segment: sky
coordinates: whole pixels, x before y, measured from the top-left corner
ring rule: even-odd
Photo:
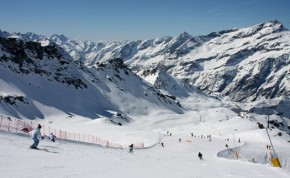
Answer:
[[[247,27],[275,19],[281,22],[286,28],[290,27],[290,0],[184,0],[48,0],[1,0],[0,5],[1,9],[0,14],[1,18],[0,25],[0,30],[11,32],[22,32],[20,33],[32,32],[43,35],[48,36],[55,34],[63,34],[73,39],[78,39],[94,41],[107,40],[136,40],[151,39],[166,36],[176,36],[185,31],[193,35],[205,35],[209,33],[238,27],[240,28]]]

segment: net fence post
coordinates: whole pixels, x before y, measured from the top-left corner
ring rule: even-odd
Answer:
[[[1,129],[3,117],[1,117],[0,126]]]
[[[16,131],[17,133],[18,130],[19,120],[17,120]]]
[[[9,119],[8,126],[8,133],[10,130],[10,121]]]

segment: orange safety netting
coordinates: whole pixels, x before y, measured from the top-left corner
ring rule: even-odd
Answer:
[[[104,139],[99,138],[99,137],[87,134],[75,133],[68,132],[60,129],[51,128],[49,125],[48,127],[42,124],[42,130],[41,128],[42,135],[49,135],[52,133],[59,139],[75,141],[81,142],[90,143],[103,146],[105,147],[116,148],[128,148],[129,144],[122,144],[114,143]],[[0,130],[8,131],[9,132],[18,133],[18,132],[30,134],[33,129],[34,128],[39,124],[33,121],[26,121],[17,119],[13,119],[9,117],[6,117],[0,116]],[[144,148],[144,143],[132,143],[134,144],[134,148]]]

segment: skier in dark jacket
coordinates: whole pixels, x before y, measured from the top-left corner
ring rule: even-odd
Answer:
[[[130,145],[129,146],[129,153],[133,153],[133,144],[132,144]]]
[[[53,142],[55,142],[55,138],[58,138],[52,133],[47,137]]]
[[[203,160],[202,156],[203,155],[199,152],[198,156],[200,160]]]

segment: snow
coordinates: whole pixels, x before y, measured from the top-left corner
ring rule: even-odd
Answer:
[[[290,154],[289,135],[284,133],[281,137],[277,136],[278,129],[269,130],[275,150],[284,169],[274,167],[268,162],[266,145],[270,145],[265,129],[258,129],[256,122],[267,124],[264,115],[249,113],[243,118],[227,108],[225,103],[221,103],[217,100],[200,96],[196,94],[184,99],[186,113],[178,114],[168,110],[156,110],[150,109],[146,115],[140,114],[131,115],[134,121],[121,127],[109,123],[105,117],[96,119],[91,119],[79,116],[67,117],[60,111],[53,111],[49,114],[48,109],[40,108],[46,115],[45,119],[39,119],[33,120],[43,125],[68,131],[94,135],[116,143],[125,144],[145,142],[145,149],[135,149],[133,154],[128,153],[129,149],[113,149],[91,144],[57,139],[54,143],[46,138],[40,142],[39,148],[44,150],[32,150],[28,148],[33,141],[27,134],[16,134],[0,131],[0,167],[1,177],[21,178],[40,177],[87,177],[123,177],[129,178],[138,177],[142,178],[153,177],[165,177],[169,178],[186,177],[190,178],[195,177],[209,178],[214,177],[235,177],[239,178],[246,177],[278,177],[285,178],[290,176]],[[203,160],[198,160],[198,151],[203,154]],[[239,154],[239,158],[234,157],[236,149]],[[211,134],[211,140],[205,137]],[[165,147],[160,146],[162,141]],[[224,147],[227,143],[229,148]],[[172,134],[170,137],[167,132]],[[107,111],[113,113],[115,111]]]
[[[173,133],[170,137],[166,134],[167,128],[162,134],[160,131],[160,141],[164,143],[165,148],[158,144],[146,149],[135,149],[133,154],[129,154],[127,149],[113,149],[87,144],[66,141],[57,139],[56,142],[52,142],[46,138],[40,142],[39,149],[48,149],[48,152],[41,150],[32,150],[28,148],[32,141],[28,136],[21,134],[13,134],[5,132],[0,132],[0,139],[1,143],[0,147],[1,165],[0,169],[1,177],[21,178],[30,177],[99,177],[122,177],[126,178],[141,177],[166,177],[170,178],[183,177],[238,177],[289,177],[290,173],[280,168],[275,168],[266,162],[265,156],[267,153],[266,144],[269,144],[263,132],[259,130],[254,130],[251,132],[242,132],[235,134],[235,138],[241,138],[241,143],[236,142],[241,157],[238,160],[230,156],[234,145],[232,134],[224,135],[213,134],[210,142],[208,138],[201,138],[201,133],[206,134],[216,132],[208,130],[209,126],[205,122],[195,127],[200,129],[193,132],[197,137],[192,137],[188,134],[195,129],[188,126],[169,129],[168,130]],[[285,144],[281,145],[281,141],[275,139],[275,148],[278,153],[282,152],[289,157],[289,152],[290,146]],[[223,133],[230,127],[232,127],[232,123],[225,122],[222,127],[214,126]],[[198,152],[202,152],[204,160],[199,160],[197,156]],[[115,129],[110,131],[116,135],[120,134]],[[150,140],[151,138],[146,135],[139,134],[139,136],[146,137]],[[225,149],[225,144],[229,144],[229,149]],[[127,135],[135,132],[126,131]],[[229,141],[225,141],[224,138],[229,138]],[[252,157],[256,159],[252,163]],[[180,137],[182,142],[177,141]],[[240,122],[240,125],[246,125]]]
[[[198,36],[193,37],[185,32],[176,37],[164,37],[155,39],[130,41],[118,41],[96,42],[76,40],[69,39],[63,35],[54,35],[48,38],[31,33],[22,34],[13,32],[7,36],[14,37],[28,41],[44,41],[48,39],[59,45],[77,61],[81,61],[88,66],[96,66],[97,63],[107,61],[113,58],[119,57],[123,58],[124,62],[135,72],[149,82],[154,83],[156,79],[154,73],[152,77],[142,76],[144,71],[157,68],[160,63],[167,68],[169,74],[181,80],[189,81],[191,85],[201,89],[207,93],[218,92],[224,94],[233,93],[231,97],[238,101],[242,100],[249,101],[265,97],[273,96],[269,93],[275,91],[275,97],[288,92],[287,82],[281,78],[280,74],[284,75],[282,65],[275,65],[277,59],[280,61],[281,56],[288,55],[288,62],[286,56],[283,66],[288,67],[290,50],[289,46],[290,33],[276,19],[268,22],[245,28],[226,30],[219,32],[215,32],[208,35]],[[236,91],[235,86],[240,83],[244,83],[246,78],[252,81],[256,71],[266,62],[268,67],[273,71],[267,78],[267,80],[261,77],[261,88],[251,85],[253,91],[257,91],[249,96],[239,89]],[[214,86],[208,86],[216,82],[213,77],[209,79],[210,74],[224,80]],[[275,58],[275,62],[267,61]],[[280,85],[279,89],[272,86]],[[230,76],[226,75],[230,72]]]
[[[27,74],[17,73],[18,65],[10,61],[2,62],[0,66],[0,97],[13,96],[23,96],[29,104],[17,101],[14,105],[0,100],[0,116],[16,118],[37,123],[64,131],[92,135],[122,145],[128,145],[132,143],[144,143],[144,149],[136,149],[133,154],[129,154],[127,149],[113,149],[90,144],[57,139],[56,143],[44,138],[40,143],[39,148],[48,150],[33,150],[27,149],[32,142],[27,134],[15,134],[0,130],[0,165],[1,177],[127,177],[164,177],[168,178],[187,177],[283,177],[290,177],[290,160],[289,129],[280,130],[276,126],[268,130],[283,168],[275,168],[268,162],[266,145],[270,145],[265,129],[258,129],[257,122],[267,126],[267,113],[263,109],[273,106],[286,115],[282,116],[273,114],[269,116],[273,121],[281,122],[286,126],[290,126],[288,105],[278,105],[282,101],[288,102],[287,96],[273,99],[246,103],[236,103],[216,90],[219,85],[218,76],[225,74],[231,75],[233,69],[239,72],[227,87],[229,88],[250,72],[258,74],[261,66],[253,65],[252,61],[262,62],[271,57],[276,58],[281,56],[281,51],[258,51],[240,61],[226,66],[231,56],[243,50],[247,51],[259,44],[271,45],[280,42],[287,46],[282,50],[286,56],[289,51],[289,31],[281,32],[258,39],[257,36],[270,33],[280,27],[270,28],[270,23],[254,37],[248,35],[256,31],[257,26],[236,30],[214,38],[198,37],[194,38],[185,32],[176,38],[166,37],[144,41],[117,41],[96,43],[78,40],[70,40],[63,35],[53,35],[50,39],[60,44],[72,57],[63,58],[64,65],[59,65],[59,59],[44,56],[42,60],[34,58],[38,68],[47,72],[42,75],[31,72]],[[116,61],[99,65],[95,63],[124,55],[126,64],[139,67],[139,74],[158,65],[175,66],[167,70],[154,72],[144,77],[146,81]],[[13,33],[10,37],[41,42],[42,46],[49,46],[49,40],[32,33],[23,34]],[[64,78],[78,78],[87,85],[83,88],[78,88],[62,81],[55,81],[56,74]],[[275,72],[270,73],[267,80],[274,79],[260,86],[266,87],[275,86],[276,76],[282,76],[288,69],[286,65]],[[189,82],[209,86],[210,97],[193,87],[189,87]],[[255,113],[245,113],[242,117],[238,116],[237,110],[249,110],[255,107],[259,111]],[[175,59],[175,49],[188,51]],[[10,57],[11,54],[4,52],[0,47],[0,55]],[[197,153],[202,152],[204,160],[198,160]],[[117,118],[118,114],[122,114],[128,121]],[[175,95],[176,99],[163,96],[165,94]],[[27,53],[32,59],[34,54],[27,49]],[[289,61],[289,55],[280,60]],[[286,86],[290,80],[282,79]],[[78,61],[85,62],[89,67],[82,65]],[[122,126],[112,123],[112,121],[120,122]],[[178,79],[193,79],[184,82]],[[234,157],[237,150],[240,158]],[[182,107],[177,106],[177,102],[181,103]],[[267,39],[279,37],[272,41]],[[160,146],[161,141],[166,147]],[[23,66],[29,69],[29,64]],[[211,139],[205,137],[211,134]],[[157,89],[151,85],[158,85]]]
[[[144,143],[145,149],[135,149],[133,154],[129,154],[127,149],[113,149],[89,144],[57,139],[56,143],[46,139],[40,141],[39,148],[49,151],[27,149],[33,140],[24,134],[14,134],[0,131],[0,165],[1,177],[21,178],[30,177],[122,177],[126,178],[141,177],[166,177],[170,178],[183,177],[201,177],[205,178],[214,177],[254,177],[289,177],[290,173],[289,156],[290,145],[286,141],[290,139],[284,132],[282,137],[276,136],[279,130],[275,129],[269,132],[283,168],[274,168],[267,160],[267,154],[266,145],[270,145],[265,131],[257,128],[257,122],[267,125],[263,115],[248,114],[246,118],[242,118],[219,101],[196,93],[182,100],[186,112],[179,114],[166,109],[156,108],[149,108],[145,115],[139,110],[129,116],[133,118],[132,122],[121,127],[110,123],[106,117],[101,116],[94,119],[75,114],[70,117],[61,110],[52,107],[56,101],[64,108],[69,109],[65,101],[55,100],[50,105],[35,101],[32,102],[46,119],[37,118],[33,121],[50,127],[67,131],[93,135],[119,144]],[[1,80],[6,92],[14,92],[14,94],[24,94],[17,90],[8,90],[12,88],[19,89],[19,87],[9,85]],[[233,137],[234,135],[240,157],[238,161],[234,156],[234,144]],[[41,87],[50,90],[54,90],[56,84],[52,83],[49,89],[45,82],[38,82]],[[81,93],[70,91],[67,97],[63,91],[61,97],[65,98]],[[29,112],[22,110],[18,108],[23,115],[29,118]],[[197,156],[198,152],[202,152],[204,160],[199,160]],[[132,96],[127,98],[133,104],[134,97]],[[207,138],[200,138],[211,134],[211,141]],[[35,79],[31,78],[30,82],[35,83]],[[25,85],[19,81],[18,86]],[[122,97],[120,92],[112,95],[118,95]],[[160,146],[162,141],[166,147]],[[167,136],[167,131],[173,135]],[[241,138],[241,144],[236,140]],[[224,144],[229,144],[228,150]],[[9,75],[12,82],[13,75]],[[132,107],[126,104],[122,106]],[[116,111],[108,111],[109,114]],[[191,138],[191,132],[195,137]],[[181,143],[177,142],[181,137]],[[1,113],[5,115],[2,109]]]

